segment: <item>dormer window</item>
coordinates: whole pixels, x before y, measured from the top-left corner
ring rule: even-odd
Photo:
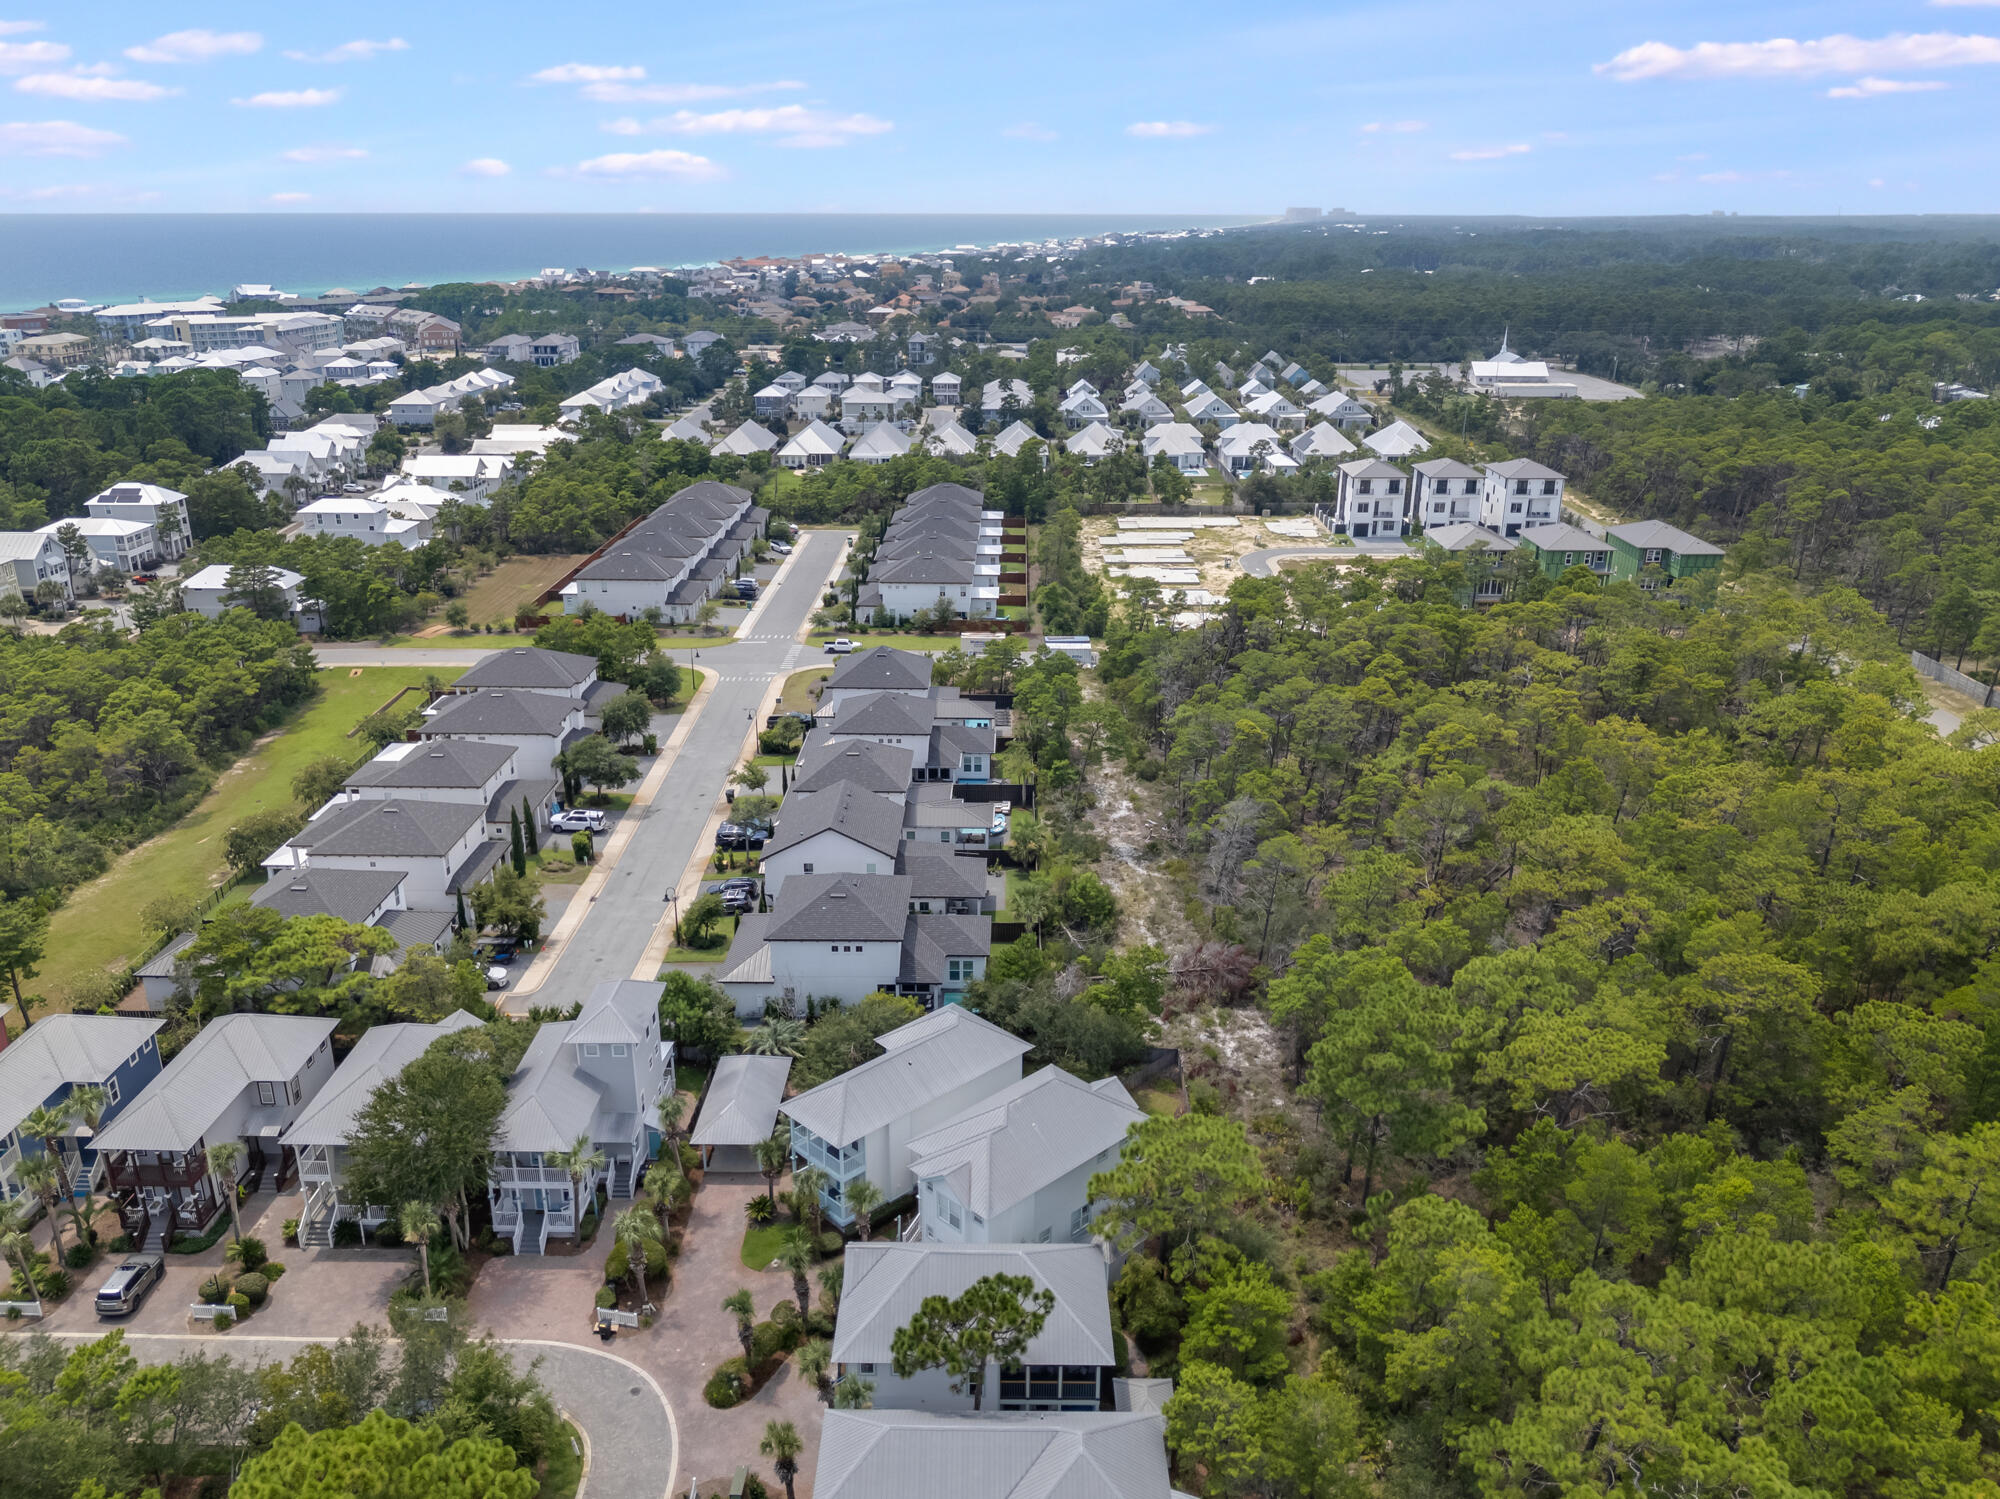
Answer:
[[[581,1047],[581,1054],[587,1058],[596,1058],[600,1053],[599,1045],[595,1043],[584,1043]]]

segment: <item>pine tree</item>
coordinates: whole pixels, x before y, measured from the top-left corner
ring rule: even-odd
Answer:
[[[470,924],[462,890],[456,894],[456,914],[458,927],[462,930],[469,928]]]
[[[510,810],[511,863],[517,875],[525,875],[527,863],[519,813],[517,810]]]
[[[526,850],[529,856],[537,855],[540,851],[534,815],[528,799],[524,795],[520,810],[520,821],[525,834]]]

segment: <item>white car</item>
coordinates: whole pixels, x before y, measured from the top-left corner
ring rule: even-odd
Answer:
[[[484,972],[485,986],[488,991],[504,990],[508,986],[509,974],[506,968],[497,965],[487,967]]]
[[[603,831],[607,825],[607,815],[601,811],[573,808],[557,812],[550,820],[551,827],[558,832],[570,832],[585,831],[594,833]]]
[[[854,642],[850,639],[841,636],[829,642],[824,649],[824,653],[842,655],[852,653],[855,648]]]
[[[792,554],[793,548],[789,544],[781,543],[772,543],[769,548],[772,553],[779,556],[788,556]]]

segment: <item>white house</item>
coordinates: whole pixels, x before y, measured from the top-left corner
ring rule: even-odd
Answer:
[[[882,1054],[782,1104],[781,1111],[792,1121],[791,1140],[794,1166],[813,1165],[826,1172],[830,1182],[821,1197],[833,1219],[844,1225],[853,1219],[841,1200],[845,1184],[866,1174],[885,1202],[915,1190],[908,1143],[1021,1079],[1021,1059],[1031,1046],[959,1005],[947,1006],[877,1038]]]
[[[1560,523],[1562,515],[1562,500],[1566,482],[1563,475],[1530,459],[1516,459],[1486,466],[1480,492],[1479,524],[1506,537],[1517,537],[1525,528]]]
[[[294,838],[263,861],[268,870],[394,870],[404,873],[403,901],[410,909],[452,911],[457,897],[492,874],[507,846],[489,839],[485,808],[473,803],[363,797],[352,791],[323,807]]]
[[[587,410],[614,411],[641,406],[665,389],[664,381],[649,371],[634,367],[610,376],[559,403],[562,420],[575,421]]]
[[[977,440],[955,420],[925,433],[924,444],[927,451],[936,455],[950,457],[968,457],[976,450]]]
[[[1483,479],[1479,470],[1453,459],[1432,459],[1413,464],[1411,479],[1415,526],[1426,533],[1443,526],[1477,524],[1482,510]]]
[[[1093,390],[1083,390],[1067,396],[1058,409],[1065,423],[1073,428],[1081,428],[1104,421],[1110,414],[1104,402]]]
[[[1246,414],[1256,420],[1283,429],[1289,427],[1303,427],[1305,422],[1304,414],[1298,406],[1275,391],[1261,394],[1249,400],[1244,409]]]
[[[767,429],[754,421],[746,421],[714,444],[713,451],[719,454],[747,457],[760,453],[768,453],[778,447],[779,439]]]
[[[1292,457],[1302,463],[1314,459],[1337,459],[1355,453],[1356,445],[1329,422],[1321,421],[1302,432],[1291,441],[1290,452]]]
[[[1092,466],[1105,457],[1121,451],[1124,445],[1123,435],[1109,427],[1101,420],[1094,420],[1065,439],[1064,446],[1067,452],[1081,458],[1087,466]]]
[[[152,523],[146,520],[86,515],[53,522],[39,529],[43,533],[60,541],[58,532],[73,526],[90,553],[89,567],[93,570],[109,569],[127,575],[156,567],[162,554]]]
[[[863,464],[879,465],[909,453],[912,441],[894,423],[882,422],[870,427],[855,439],[847,454],[850,461]]]
[[[759,863],[768,895],[776,902],[787,880],[794,875],[822,875],[838,872],[875,875],[891,874],[903,836],[903,811],[900,801],[890,805],[875,796],[844,785],[826,791],[788,796],[781,806]],[[893,745],[913,755],[919,753],[912,745]],[[894,940],[900,941],[900,925]]]
[[[1286,451],[1282,436],[1269,425],[1259,422],[1243,422],[1227,428],[1217,440],[1216,451],[1224,469],[1233,477],[1240,477],[1263,467],[1270,467],[1280,458],[1288,465],[1296,466]]]
[[[143,520],[152,526],[159,554],[165,559],[173,559],[185,554],[190,544],[191,532],[184,494],[159,485],[134,482],[113,484],[86,502],[86,512],[93,517]]]
[[[1344,429],[1365,428],[1373,423],[1375,414],[1372,408],[1350,395],[1337,391],[1331,391],[1311,403],[1308,410],[1324,420]]]
[[[1402,535],[1409,519],[1409,483],[1403,471],[1379,458],[1357,458],[1337,466],[1338,484],[1332,527],[1358,538],[1391,537]]]
[[[1391,459],[1408,457],[1428,450],[1430,443],[1416,429],[1401,419],[1397,419],[1381,429],[1362,438],[1362,445],[1380,457]]]
[[[1187,400],[1185,406],[1186,418],[1193,423],[1214,423],[1225,430],[1242,421],[1239,413],[1221,396],[1205,392]]]
[[[826,389],[816,386],[807,386],[792,395],[790,407],[792,414],[802,421],[824,421],[831,413],[834,398]]]
[[[934,405],[954,407],[960,404],[962,392],[962,381],[958,375],[947,372],[941,372],[930,378],[930,390]]]
[[[971,1499],[1188,1499],[1172,1487],[1161,1414],[1157,1411],[1013,1411],[974,1415],[878,1409],[832,1410],[824,1413],[812,1491],[814,1499],[937,1499],[941,1474],[954,1475],[954,1489],[967,1489]],[[1117,1380],[1116,1388],[1143,1383]],[[976,1473],[976,1487],[965,1481]]]
[[[209,618],[219,618],[229,607],[238,607],[226,597],[233,591],[229,576],[234,569],[230,565],[216,564],[202,569],[181,581],[180,591],[185,608]],[[282,568],[272,568],[273,584],[282,595],[292,617],[305,629],[317,628],[316,605],[300,597],[299,591],[303,583],[303,576]]]
[[[300,507],[296,515],[306,534],[325,536],[351,536],[371,546],[395,541],[407,547],[418,546],[432,534],[430,520],[395,515],[383,505],[361,496],[331,495]]]
[[[777,460],[780,465],[792,469],[817,469],[825,466],[839,457],[846,440],[842,434],[823,422],[814,421],[790,437],[778,451]]]
[[[1130,1128],[1147,1117],[1115,1077],[1088,1084],[1057,1067],[1046,1067],[910,1142],[911,1169],[918,1185],[918,1206],[925,1242],[994,1244],[1087,1243],[1095,1216],[1087,1189],[1092,1176],[1116,1166]]]
[[[68,559],[52,535],[35,532],[0,532],[0,596],[18,596],[33,602],[41,582],[52,581],[59,585],[64,599],[71,598],[72,588]]]
[[[893,1369],[893,1339],[930,1297],[958,1298],[980,1280],[995,1275],[1021,1278],[1052,1297],[1052,1306],[1017,1366],[1005,1369],[990,1361],[984,1372],[982,1410],[992,1412],[1036,1410],[1096,1412],[1109,1402],[1118,1361],[1113,1342],[1105,1260],[1092,1245],[1013,1243],[956,1245],[868,1241],[848,1245],[832,1348],[837,1378],[859,1377],[874,1384],[873,1410],[971,1413],[974,1395],[965,1382],[936,1367],[900,1378]]]
[[[552,367],[573,361],[580,357],[581,349],[580,341],[573,335],[558,332],[541,334],[534,337],[529,347],[529,361],[539,367]]]
[[[422,739],[455,738],[510,745],[518,752],[520,774],[544,778],[552,774],[554,758],[572,742],[586,736],[585,704],[577,699],[521,689],[487,688],[474,692],[449,695],[435,702],[417,731]]]
[[[1183,473],[1197,475],[1206,473],[1206,447],[1199,429],[1188,423],[1169,422],[1151,427],[1142,438],[1142,452],[1149,465],[1163,455]]]

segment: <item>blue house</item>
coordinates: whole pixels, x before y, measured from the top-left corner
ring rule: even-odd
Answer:
[[[20,1125],[38,1107],[58,1105],[79,1087],[103,1087],[108,1098],[98,1124],[100,1130],[138,1096],[162,1070],[156,1034],[165,1022],[159,1019],[49,1013],[0,1051],[0,1199],[12,1199],[21,1193],[17,1170],[24,1158],[45,1153],[44,1141],[22,1137]],[[72,1117],[56,1143],[75,1197],[82,1198],[91,1192],[99,1165],[88,1121]]]

